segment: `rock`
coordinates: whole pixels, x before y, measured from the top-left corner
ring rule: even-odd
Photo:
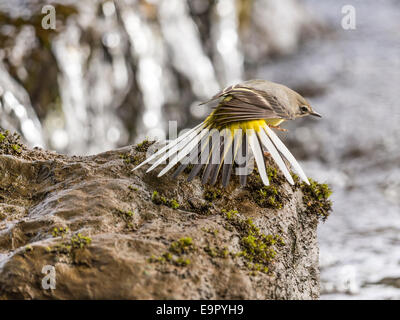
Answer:
[[[167,176],[158,179],[154,173],[145,174],[145,170],[130,170],[145,157],[148,143],[84,157],[66,156],[39,149],[30,150],[21,144],[15,149],[9,146],[19,143],[17,137],[1,132],[0,141],[0,299],[316,299],[319,295],[318,247],[316,233],[319,217],[330,210],[328,196],[324,186],[314,183],[311,187],[298,183],[291,187],[271,164],[268,170],[273,187],[263,188],[256,172],[250,176],[246,188],[240,188],[235,178],[226,190],[216,187],[202,186],[198,178],[188,184],[183,173],[176,181]],[[45,266],[55,267],[55,289],[44,289],[51,274],[42,271]]]

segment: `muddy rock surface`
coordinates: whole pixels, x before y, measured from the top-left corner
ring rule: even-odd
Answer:
[[[330,207],[326,186],[312,183],[311,188],[297,182],[295,186],[290,186],[271,163],[268,170],[272,182],[271,187],[262,187],[258,173],[250,175],[246,188],[240,188],[235,178],[227,189],[200,185],[199,178],[188,184],[183,173],[176,181],[169,176],[157,178],[157,172],[145,174],[145,170],[130,171],[134,166],[145,158],[149,142],[87,157],[70,157],[39,149],[31,150],[18,142],[18,137],[2,131],[0,145],[0,299],[316,299],[319,295],[318,247],[316,233],[318,222],[329,213]],[[53,267],[55,278],[53,290],[45,266]]]

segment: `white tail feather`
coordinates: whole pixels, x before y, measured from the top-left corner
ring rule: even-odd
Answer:
[[[224,134],[224,142],[225,144],[222,157],[221,157],[219,166],[220,168],[225,160],[226,156],[230,150],[231,146],[233,147],[232,145],[234,140],[233,139],[232,133],[229,131],[225,131]],[[230,162],[234,161],[232,160],[234,159],[229,159]]]
[[[173,156],[178,151],[185,147],[198,133],[203,128],[198,128],[194,131],[193,131],[187,136],[179,142],[169,150],[165,152],[165,154],[160,157],[151,167],[147,169],[147,173],[151,171],[167,159]]]
[[[133,171],[141,167],[157,157],[158,156],[159,156],[167,150],[173,147],[185,138],[190,134],[197,130],[200,127],[205,125],[205,123],[203,122],[198,125],[185,133],[169,143],[165,146],[152,155],[144,161],[134,168],[131,170]]]
[[[261,178],[264,184],[264,185],[268,186],[269,185],[269,181],[266,173],[265,164],[263,156],[260,145],[254,130],[252,129],[251,129],[246,131],[247,134],[249,138],[249,143],[254,155],[259,172]]]
[[[196,147],[199,142],[206,134],[210,134],[208,129],[203,129],[200,133],[181,150],[174,158],[170,160],[169,164],[158,174],[158,177],[160,177],[170,170],[171,168],[181,160]]]
[[[309,181],[301,167],[297,161],[287,148],[273,131],[267,126],[264,129],[275,145],[276,147],[284,156],[291,164],[296,172],[298,173],[300,177],[305,183],[309,184]]]
[[[283,173],[286,178],[289,182],[289,183],[293,185],[294,183],[293,179],[290,173],[281,157],[273,144],[270,140],[269,138],[263,130],[259,130],[261,131],[258,131],[258,137],[259,135],[261,141],[271,155],[274,160],[277,164],[280,169]]]

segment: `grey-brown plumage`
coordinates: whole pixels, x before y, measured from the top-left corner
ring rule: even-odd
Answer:
[[[236,121],[247,121],[261,119],[273,119],[292,120],[298,117],[309,115],[321,116],[314,112],[306,99],[296,92],[286,86],[276,83],[264,80],[250,80],[242,83],[230,86],[224,89],[208,101],[203,104],[219,99],[220,100],[214,111],[215,121],[220,127]],[[300,105],[304,109],[299,108]]]

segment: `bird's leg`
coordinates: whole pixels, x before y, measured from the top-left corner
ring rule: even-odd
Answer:
[[[276,129],[280,131],[286,132],[289,130],[279,127],[280,126],[269,125],[270,128]]]

